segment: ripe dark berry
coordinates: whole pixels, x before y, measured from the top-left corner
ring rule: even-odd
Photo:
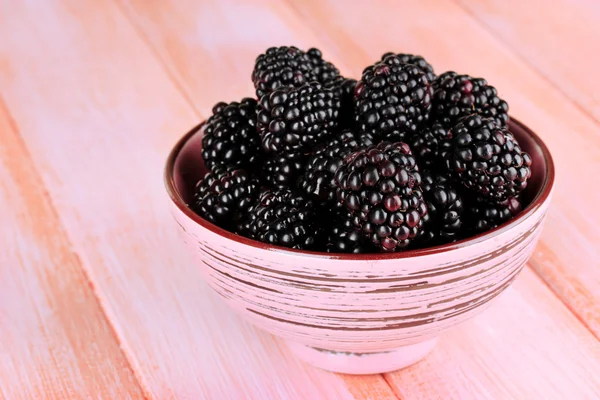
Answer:
[[[332,210],[329,215],[333,215],[327,225],[326,232],[327,234],[326,251],[332,253],[355,253],[353,254],[375,252],[376,250],[368,240],[366,240],[361,231],[353,225],[351,219],[347,214],[345,210]]]
[[[407,144],[382,142],[376,146],[372,146],[347,155],[335,176],[338,200],[348,212],[352,224],[361,230],[364,237],[380,250],[388,252],[405,248],[422,233],[423,222],[427,214],[427,207],[420,188],[421,178],[415,159]]]
[[[201,217],[218,226],[232,231],[236,230],[237,225],[252,206],[256,203],[259,193],[260,186],[258,180],[252,177],[244,170],[215,165],[197,185],[194,198],[193,208]]]
[[[508,104],[497,95],[497,91],[494,87],[489,85],[485,79],[472,77],[467,75],[459,75],[454,72],[450,71],[442,74],[434,81],[433,109],[432,111],[433,117],[447,127],[451,127],[462,118],[476,112],[484,117],[494,118],[492,119],[501,126],[506,126],[508,119]]]
[[[421,242],[430,245],[448,243],[457,240],[460,236],[464,218],[464,205],[462,197],[460,193],[450,180],[443,175],[436,175],[429,171],[423,171],[421,188],[427,203],[428,213],[428,217],[425,227],[425,232]]]
[[[263,148],[268,152],[284,153],[301,152],[308,153],[314,146],[327,141],[337,128],[340,106],[340,98],[329,89],[324,88],[318,82],[312,82],[298,88],[275,90],[270,95],[262,97],[257,108],[257,127],[261,136]]]
[[[301,184],[301,189],[308,194],[315,195],[321,199],[326,201],[333,205],[336,201],[336,188],[334,184],[334,178],[338,168],[342,165],[344,158],[349,154],[359,149],[373,145],[372,137],[367,134],[360,137],[348,130],[338,133],[330,143],[314,152],[309,158]]]
[[[522,205],[518,197],[511,197],[500,203],[493,203],[483,197],[478,197],[469,202],[466,212],[466,219],[467,231],[471,233],[481,233],[492,229],[511,219],[521,211]]]
[[[317,78],[313,73],[313,62],[308,54],[298,48],[291,46],[282,46],[268,48],[265,53],[257,57],[252,75],[252,79],[259,99],[263,96],[270,93],[276,89],[290,87],[298,87]]]
[[[330,89],[339,96],[341,104],[339,119],[339,124],[341,128],[350,128],[354,123],[355,116],[354,109],[354,93],[357,82],[355,79],[347,78],[342,76],[338,76],[323,85]]]
[[[527,187],[527,181],[531,174],[531,159],[528,153],[522,151],[514,136],[505,128],[501,128],[490,118],[484,118],[476,114],[474,114],[465,118],[451,129],[452,135],[452,149],[446,153],[447,166],[464,186],[493,201],[501,201],[514,196]]]
[[[384,60],[364,69],[361,80],[357,84],[355,90],[355,108],[357,128],[362,132],[371,134],[376,138],[387,140],[387,136],[409,132],[415,132],[429,120],[433,90],[427,77],[418,66],[403,63],[401,58],[389,55]]]
[[[331,63],[323,59],[320,50],[312,48],[305,52],[293,46],[271,47],[266,52],[257,57],[252,75],[252,79],[259,99],[277,89],[299,87],[309,82],[316,81],[326,85],[334,80],[339,74],[338,69]]]
[[[421,168],[434,169],[443,169],[444,158],[451,146],[452,132],[438,123],[435,123],[430,126],[424,128],[412,135],[408,142]]]
[[[265,182],[266,186],[274,188],[291,187],[296,186],[298,180],[303,174],[306,164],[307,157],[301,153],[285,153],[281,154],[275,154],[268,158],[263,165],[261,173],[261,179]]]
[[[315,206],[313,202],[288,189],[277,189],[263,192],[255,206],[248,211],[248,219],[244,224],[243,233],[251,238],[266,243],[297,249],[314,250],[322,243],[322,230]]]
[[[221,102],[216,104],[213,108],[213,115],[207,120],[204,130],[202,141],[202,155],[206,166],[210,168],[217,164],[238,167],[252,167],[256,162],[260,154],[260,138],[256,129],[256,99],[245,98],[238,102],[225,103]]]
[[[323,59],[321,51],[315,48],[312,48],[307,51],[307,53],[311,61],[312,69],[312,74],[315,78],[315,80],[321,83],[326,86],[329,83],[336,79],[340,75],[339,71],[332,63],[327,61]]]
[[[399,58],[403,63],[407,64],[411,64],[415,65],[419,67],[423,73],[425,73],[429,81],[432,82],[436,79],[436,76],[433,67],[422,57],[417,55],[398,53],[388,52],[382,55],[381,60],[383,60],[389,56],[394,56]]]

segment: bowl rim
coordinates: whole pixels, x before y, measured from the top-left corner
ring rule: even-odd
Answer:
[[[553,159],[548,148],[538,135],[521,122],[511,117],[509,123],[509,129],[511,124],[516,125],[533,138],[534,142],[539,146],[546,162],[546,171],[541,188],[526,208],[521,211],[517,217],[489,231],[451,243],[420,249],[414,249],[390,253],[368,253],[364,254],[330,253],[286,248],[282,246],[268,244],[247,238],[228,231],[213,224],[196,214],[183,199],[175,184],[174,172],[175,162],[184,145],[202,128],[206,121],[201,122],[185,134],[175,145],[169,153],[164,171],[164,180],[167,192],[171,200],[183,214],[203,228],[226,239],[257,249],[298,256],[302,255],[326,259],[333,259],[345,261],[367,260],[388,260],[421,257],[456,250],[472,246],[491,239],[511,229],[524,221],[546,202],[552,191],[555,179],[555,167]]]

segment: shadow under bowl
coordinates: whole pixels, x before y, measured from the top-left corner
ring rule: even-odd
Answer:
[[[434,346],[441,333],[482,311],[512,283],[532,253],[537,242],[550,201],[554,180],[554,166],[550,153],[540,138],[520,122],[512,119],[508,127],[532,158],[532,175],[523,196],[523,211],[512,220],[488,232],[450,244],[395,253],[361,254],[335,254],[295,250],[254,241],[224,230],[199,217],[189,207],[197,181],[203,177],[206,171],[201,155],[203,123],[193,129],[176,144],[168,158],[165,173],[166,188],[171,200],[171,209],[186,245],[209,285],[222,297],[233,310],[258,327],[286,340],[292,352],[300,358],[323,369],[352,374],[381,373],[405,367],[423,358]]]

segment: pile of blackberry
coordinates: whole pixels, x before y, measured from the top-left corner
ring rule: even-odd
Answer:
[[[365,68],[360,79],[345,76],[314,47],[305,51],[292,46],[271,47],[257,57],[251,76],[257,98],[245,98],[237,102],[216,104],[210,117],[203,126],[203,160],[208,172],[198,184],[192,206],[201,217],[222,228],[257,241],[297,249],[334,253],[362,253],[393,252],[451,243],[492,229],[514,217],[523,207],[520,197],[531,175],[531,157],[523,151],[508,127],[508,105],[485,80],[449,71],[437,76],[431,64],[421,56],[388,52],[377,62]]]

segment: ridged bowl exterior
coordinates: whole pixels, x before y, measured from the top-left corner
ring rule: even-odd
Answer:
[[[416,257],[392,259],[354,260],[307,256],[291,252],[259,249],[233,242],[198,225],[174,206],[173,213],[183,233],[183,239],[211,287],[237,312],[257,326],[275,335],[313,347],[337,351],[364,352],[382,351],[426,340],[480,312],[514,280],[533,251],[538,239],[547,208],[547,203],[535,210],[526,220],[490,239],[448,251]]]
[[[534,160],[534,170],[528,194],[531,203],[517,218],[487,234],[479,235],[473,239],[431,249],[393,254],[353,255],[337,255],[292,251],[240,238],[202,220],[190,210],[185,201],[189,194],[178,193],[178,189],[189,187],[200,176],[194,168],[199,149],[181,151],[186,147],[200,146],[201,128],[191,133],[180,143],[171,156],[166,171],[167,188],[172,199],[172,211],[185,243],[209,285],[238,313],[255,325],[275,335],[313,348],[347,352],[379,352],[423,342],[438,336],[445,330],[466,320],[485,309],[517,276],[532,253],[537,242],[550,201],[555,169],[548,151],[539,138],[518,122],[511,122],[511,129]]]

